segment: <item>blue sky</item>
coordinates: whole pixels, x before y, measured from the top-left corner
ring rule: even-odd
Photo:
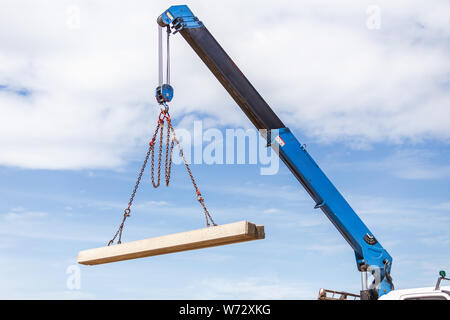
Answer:
[[[70,1],[22,2],[28,9],[19,11],[17,1],[6,1],[0,16],[0,233],[0,298],[18,298],[173,299],[186,298],[315,298],[320,287],[358,292],[361,286],[352,250],[321,212],[282,163],[277,175],[263,176],[258,165],[191,165],[210,212],[219,224],[245,219],[266,226],[266,240],[92,267],[81,266],[81,288],[69,290],[67,268],[76,264],[77,251],[106,244],[118,226],[144,156],[158,110],[152,94],[157,81],[155,18],[171,4],[165,1],[130,1],[126,4],[101,1]],[[367,7],[374,4],[348,0],[338,6],[329,1],[307,1],[294,5],[281,1],[252,3],[189,1],[192,12],[196,13],[282,119],[289,126],[394,259],[392,275],[398,289],[434,285],[439,269],[450,270],[450,177],[449,48],[448,3],[439,0],[432,9],[416,1],[378,2],[381,22],[379,30],[367,28]],[[172,80],[176,92],[171,108],[175,127],[192,131],[194,121],[202,120],[205,128],[251,128],[251,124],[179,35],[173,37]],[[204,220],[183,165],[174,166],[171,187],[153,190],[147,170],[124,234],[124,240],[135,240],[203,227]]]

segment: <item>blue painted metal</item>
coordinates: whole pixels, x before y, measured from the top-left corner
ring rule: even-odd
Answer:
[[[277,152],[293,173],[299,180],[316,203],[315,208],[322,210],[354,250],[357,264],[358,270],[373,273],[376,283],[370,288],[376,288],[379,297],[392,290],[389,276],[392,264],[392,258],[375,238],[367,227],[324,173],[288,128],[280,128],[283,124],[263,100],[241,72],[232,72],[237,68],[232,61],[202,24],[193,14],[186,5],[169,7],[158,19],[158,23],[162,26],[172,25],[178,32],[184,28],[200,28],[182,31],[183,36],[221,82],[258,129],[263,128],[269,129],[268,142]],[[243,86],[238,88],[234,86],[239,83]],[[281,123],[277,126],[270,126],[275,123]],[[231,64],[232,68],[226,68]]]
[[[160,87],[159,85],[156,89],[156,94],[155,92],[156,99],[159,104],[162,104],[170,102],[172,99],[174,94],[174,90],[173,87],[168,84],[164,84]]]
[[[179,31],[185,28],[197,28],[203,26],[202,22],[197,19],[191,11],[186,5],[175,5],[177,6],[172,6],[159,16],[157,20],[160,25],[165,26],[172,24],[177,31]]]
[[[277,142],[279,155],[288,162],[290,168],[296,172],[300,177],[306,188],[316,203],[315,208],[320,208],[344,237],[353,249],[355,253],[358,268],[361,272],[365,268],[381,281],[377,288],[379,297],[392,289],[385,276],[385,263],[387,262],[386,270],[389,274],[392,263],[392,258],[377,240],[373,245],[368,244],[364,239],[366,235],[373,237],[371,232],[332,183],[305,149],[287,127],[275,130],[272,130],[271,137],[272,148]]]

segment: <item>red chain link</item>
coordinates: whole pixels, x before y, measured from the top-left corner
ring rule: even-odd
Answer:
[[[185,157],[180,143],[176,137],[174,128],[171,123],[171,118],[167,110],[162,110],[159,115],[156,128],[152,138],[149,144],[149,148],[131,196],[127,207],[124,211],[123,219],[118,229],[113,238],[109,241],[108,246],[114,243],[115,239],[118,237],[117,244],[121,244],[121,238],[124,225],[126,220],[130,215],[132,204],[150,155],[151,153],[151,178],[154,188],[158,188],[160,184],[161,163],[163,139],[163,131],[164,123],[167,122],[167,135],[165,161],[165,176],[166,186],[169,186],[172,162],[172,158],[174,143],[175,141],[176,143],[194,187],[196,196],[202,207],[204,212],[207,227],[210,227],[210,222],[215,226],[217,226],[206,207],[204,199],[199,190],[196,183],[188,163]],[[160,130],[160,141],[158,157],[158,162],[157,181],[155,184],[154,175],[154,149],[158,132]],[[171,132],[173,137],[169,147],[170,137]]]

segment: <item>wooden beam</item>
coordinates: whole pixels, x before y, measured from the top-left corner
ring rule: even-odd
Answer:
[[[255,224],[245,221],[238,222],[185,232],[141,240],[98,248],[80,251],[78,255],[78,263],[86,265],[94,265],[146,257],[177,252],[204,248],[261,239],[265,239],[264,226],[256,226]]]

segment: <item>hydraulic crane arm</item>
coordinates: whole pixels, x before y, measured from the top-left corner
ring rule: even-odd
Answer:
[[[186,5],[171,7],[158,17],[157,22],[162,27],[170,27],[181,34],[233,98],[257,129],[267,129],[268,144],[278,144],[278,155],[314,200],[316,209],[321,209],[354,250],[358,269],[362,274],[362,288],[361,295],[362,299],[371,299],[379,297],[393,289],[390,273],[392,262],[392,258],[381,245],[316,163],[288,128],[282,122],[206,28],[193,14]],[[375,279],[371,286],[367,286],[367,272],[373,274]]]

